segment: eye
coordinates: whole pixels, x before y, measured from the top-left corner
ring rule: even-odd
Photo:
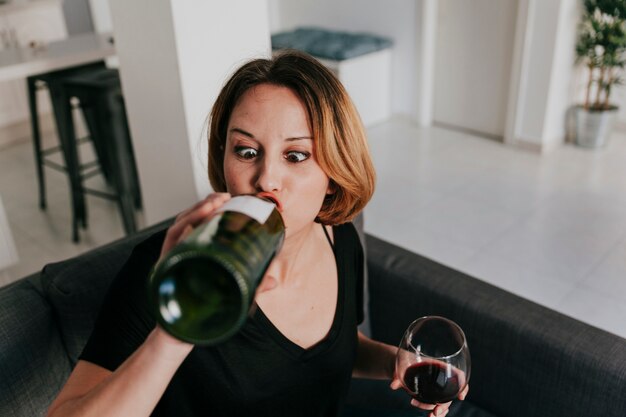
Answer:
[[[299,163],[304,161],[308,159],[311,155],[307,152],[294,151],[290,151],[286,153],[285,159],[289,162],[295,163]]]
[[[248,160],[255,158],[259,152],[255,149],[250,147],[241,146],[237,146],[236,148],[235,146],[235,152],[239,157],[243,159]]]

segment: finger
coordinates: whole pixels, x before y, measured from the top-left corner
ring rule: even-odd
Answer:
[[[185,211],[178,215],[174,224],[167,231],[162,248],[161,257],[166,253],[181,240],[181,236],[189,230],[189,227],[193,228],[208,218],[210,214],[223,205],[230,198],[230,194],[224,193],[218,193],[209,195],[207,198],[196,204],[190,209]]]
[[[437,417],[441,417],[445,415],[449,410],[451,403],[452,402],[448,402],[446,403],[437,404],[435,408],[433,410],[433,414]]]
[[[262,280],[258,287],[255,294],[259,294],[264,292],[269,291],[277,287],[278,285],[278,281],[275,277],[270,275],[266,275]]]
[[[402,387],[402,384],[400,380],[396,378],[394,378],[391,383],[390,386],[390,387],[392,390],[396,390]]]
[[[461,392],[458,397],[460,400],[464,400],[466,397],[468,393],[469,389],[469,384],[465,386],[465,387]]]
[[[435,404],[422,403],[414,399],[411,400],[411,405],[418,408],[425,410],[434,410],[436,406]]]
[[[224,203],[230,199],[230,194],[226,193],[214,193],[197,203],[189,209],[179,214],[175,223],[183,222],[187,222],[191,218],[197,217],[196,214],[199,213],[205,213],[209,211],[215,210],[222,206]]]
[[[208,195],[203,199],[199,201],[192,206],[187,208],[179,213],[176,217],[176,220],[178,220],[196,209],[202,205],[216,193],[213,193]]]
[[[433,412],[430,414],[434,417],[444,417],[449,413],[449,409],[446,409],[441,412]]]
[[[177,243],[187,238],[188,235],[193,231],[193,227],[191,225],[187,225],[183,230],[179,238]]]
[[[176,241],[188,225],[196,226],[203,221],[214,211],[220,207],[230,198],[228,194],[213,194],[194,206],[192,210],[185,211],[178,216],[175,222],[168,231],[171,237]]]

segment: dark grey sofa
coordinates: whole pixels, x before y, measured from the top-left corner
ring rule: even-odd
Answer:
[[[473,360],[470,395],[466,401],[454,403],[450,416],[477,417],[571,417],[582,416],[626,417],[626,340],[566,317],[415,254],[401,249],[369,235],[367,241],[370,298],[369,303],[371,332],[374,338],[396,345],[406,326],[417,317],[429,314],[443,315],[459,323],[466,332]],[[124,262],[135,243],[164,225],[160,225],[70,260],[46,266],[42,272],[0,289],[0,417],[42,416],[70,372],[87,338],[109,282]],[[406,394],[388,389],[388,382],[354,380],[344,416],[415,416],[421,414],[409,406]]]

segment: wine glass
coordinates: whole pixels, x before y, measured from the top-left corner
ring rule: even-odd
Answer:
[[[469,381],[471,364],[469,349],[463,331],[456,323],[443,317],[435,316],[425,316],[414,321],[407,329],[401,341],[396,357],[396,376],[402,383],[403,388],[414,398],[421,403],[435,404],[448,402],[458,397]]]

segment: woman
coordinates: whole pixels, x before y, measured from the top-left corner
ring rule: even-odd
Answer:
[[[65,387],[50,408],[48,416],[142,416],[155,415],[188,416],[338,416],[351,376],[393,379],[395,347],[375,342],[356,331],[362,316],[362,281],[363,253],[355,229],[349,221],[359,213],[373,193],[375,177],[362,124],[345,90],[331,72],[313,59],[301,53],[289,52],[270,60],[258,59],[246,64],[235,73],[222,90],[212,110],[209,137],[209,178],[216,192],[181,214],[167,232],[157,234],[138,245],[109,291],[93,333]],[[232,195],[255,194],[275,199],[287,227],[283,246],[270,265],[255,297],[257,307],[240,332],[229,340],[215,347],[196,347],[175,339],[156,325],[146,304],[144,284],[152,265],[199,224],[206,221]],[[449,403],[436,406],[431,414],[445,415]],[[398,388],[399,380],[394,380],[391,388]]]

